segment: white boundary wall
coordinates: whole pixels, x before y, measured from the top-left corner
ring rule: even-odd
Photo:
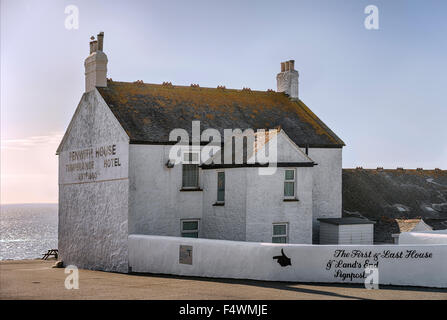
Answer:
[[[129,235],[129,265],[132,272],[169,274],[193,276],[248,279],[279,281],[337,283],[365,283],[365,265],[372,264],[379,268],[379,284],[405,285],[447,288],[447,245],[314,245],[280,244],[247,242],[140,235]],[[281,255],[282,248],[286,256],[291,259],[291,264],[283,267],[272,257]],[[180,246],[188,246],[192,247],[192,259],[185,259],[185,247],[180,251]]]
[[[441,230],[437,231],[413,232],[404,232],[399,235],[399,244],[402,245],[426,244],[443,244],[447,245],[447,230]]]

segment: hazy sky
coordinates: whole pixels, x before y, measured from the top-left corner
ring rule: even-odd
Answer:
[[[380,1],[374,0],[240,1],[37,1],[1,0],[1,203],[57,202],[57,159],[55,151],[80,99],[84,89],[84,60],[89,52],[89,36],[105,31],[104,50],[109,57],[108,77],[122,81],[142,80],[149,83],[197,84],[212,87],[223,84],[228,88],[276,89],[276,77],[282,60],[295,59],[295,67],[300,73],[300,98],[347,144],[343,153],[343,166],[427,168],[447,168],[447,79],[447,1]],[[365,7],[372,4],[379,8],[379,30],[368,30],[364,27]],[[65,29],[65,8],[69,4],[79,8],[79,30]]]

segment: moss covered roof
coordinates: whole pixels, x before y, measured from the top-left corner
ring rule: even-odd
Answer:
[[[435,229],[447,229],[447,170],[383,169],[343,169],[342,174],[343,216],[364,217],[377,222],[374,228],[374,237],[376,242],[392,242],[391,234],[405,231],[422,218],[425,223]]]
[[[117,82],[108,80],[107,87],[97,88],[104,99],[129,136],[131,143],[164,143],[169,141],[169,132],[175,128],[184,128],[191,134],[191,121],[196,120],[201,120],[201,131],[210,128],[215,128],[223,134],[223,129],[265,129],[281,127],[296,144],[303,147],[307,144],[311,147],[344,147],[344,142],[339,138],[301,101],[293,101],[285,94],[272,91],[259,91],[218,88],[203,88],[196,86],[174,86],[170,84],[159,85],[155,84]]]

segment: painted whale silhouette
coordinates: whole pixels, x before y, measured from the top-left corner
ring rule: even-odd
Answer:
[[[285,255],[283,249],[281,249],[281,256],[274,256],[273,259],[277,259],[277,261],[281,266],[282,267],[289,266],[287,265],[292,265],[291,263],[291,259]]]

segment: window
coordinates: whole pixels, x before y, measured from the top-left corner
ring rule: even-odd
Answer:
[[[273,230],[272,243],[287,243],[288,241],[288,224],[286,223],[277,223],[273,224]]]
[[[181,221],[181,236],[184,237],[194,238],[198,238],[199,230],[199,220],[185,220]]]
[[[187,189],[190,188],[190,189],[199,188],[199,169],[198,164],[199,154],[196,152],[185,152],[184,155],[182,169],[182,187]]]
[[[284,196],[286,199],[290,199],[295,198],[295,175],[296,177],[295,171],[294,169],[290,170],[289,169],[285,170],[284,192]]]
[[[217,202],[219,203],[223,203],[225,200],[225,172],[221,171],[222,172],[217,172]]]

